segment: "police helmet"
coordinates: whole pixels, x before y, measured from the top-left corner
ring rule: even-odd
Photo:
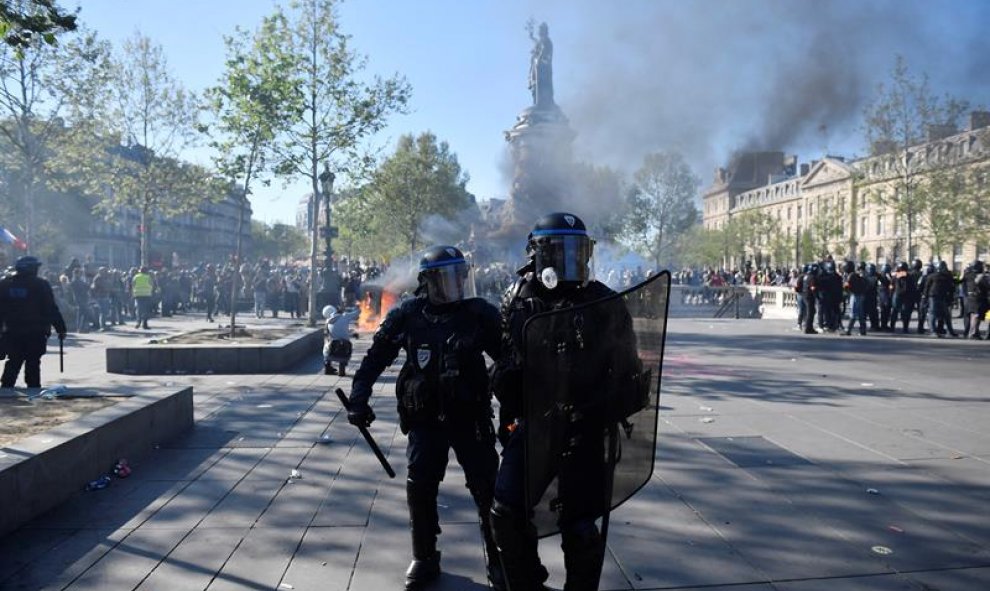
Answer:
[[[429,301],[434,304],[446,304],[456,302],[473,296],[473,284],[469,282],[469,266],[461,251],[453,246],[440,245],[432,247],[426,250],[420,262],[418,279],[421,287],[425,288]]]
[[[908,271],[909,269],[908,263],[905,261],[900,261],[902,262],[898,263],[897,270],[900,271]]]
[[[809,272],[813,275],[818,275],[820,272],[820,267],[817,263],[813,263],[809,265]]]
[[[975,260],[972,264],[973,271],[978,274],[984,272],[984,265],[983,261],[979,260]]]
[[[324,318],[328,319],[337,312],[336,308],[331,305],[327,305],[322,308],[321,313]]]
[[[873,263],[869,263],[866,267],[866,271],[868,275],[876,275],[877,273],[877,268],[876,264]]]
[[[937,269],[939,272],[943,272],[948,271],[948,266],[945,260],[940,260],[938,263]]]
[[[835,270],[835,266],[833,261],[826,261],[824,264],[824,268],[825,272],[829,273],[833,273]]]
[[[867,269],[867,265],[864,261],[860,261],[856,267],[856,270],[865,272]]]
[[[930,262],[924,266],[923,274],[926,275],[930,274],[935,272],[935,265]]]
[[[578,216],[568,213],[556,212],[544,216],[538,220],[528,238],[527,253],[533,262],[537,279],[548,289],[554,289],[559,284],[572,287],[585,285],[591,278],[590,260],[593,253],[593,241],[589,236],[584,222]]]
[[[912,268],[914,271],[918,271],[922,270],[923,266],[921,259],[915,259],[912,264]]]
[[[843,267],[844,272],[848,274],[853,273],[856,269],[855,264],[850,260],[845,260]]]
[[[19,257],[15,263],[15,271],[19,274],[23,274],[36,275],[39,268],[42,264],[36,257],[28,255],[26,256]]]
[[[886,274],[891,272],[891,265],[888,263],[884,263],[881,268],[881,272]]]

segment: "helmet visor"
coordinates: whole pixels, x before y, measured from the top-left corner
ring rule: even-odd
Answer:
[[[592,255],[593,243],[587,235],[581,234],[559,235],[536,236],[536,252],[535,261],[536,271],[538,275],[546,268],[553,268],[559,281],[584,283],[590,279],[591,273],[589,262]]]
[[[474,297],[474,288],[468,264],[463,259],[459,262],[435,267],[422,271],[422,277],[426,284],[429,300],[435,304],[441,304],[450,303]]]

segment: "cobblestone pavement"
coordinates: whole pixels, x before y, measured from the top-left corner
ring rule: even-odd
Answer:
[[[990,343],[880,337],[805,336],[794,332],[786,321],[672,320],[666,350],[656,477],[614,515],[601,589],[830,590],[984,590],[990,587],[990,431],[990,389],[986,388]],[[318,356],[305,359],[291,372],[272,375],[123,376],[104,373],[104,346],[208,326],[204,321],[180,317],[154,320],[151,332],[126,328],[69,339],[64,377],[58,374],[57,355],[45,356],[42,379],[78,387],[137,389],[168,383],[195,386],[195,430],[134,462],[134,474],[102,491],[82,492],[61,507],[0,541],[0,589],[140,590],[400,590],[410,554],[404,494],[404,438],[399,434],[392,400],[396,365],[380,381],[373,400],[378,419],[371,430],[400,474],[390,481],[341,411],[331,389],[349,386],[349,379],[322,375]],[[481,542],[463,475],[452,461],[440,498],[444,574],[433,590],[486,590]],[[563,564],[556,537],[541,541],[541,552],[552,573],[551,587],[561,588]],[[356,359],[370,343],[366,335],[356,342]]]

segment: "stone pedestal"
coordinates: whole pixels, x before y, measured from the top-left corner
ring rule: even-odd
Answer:
[[[536,219],[547,213],[560,209],[571,191],[572,153],[571,146],[575,136],[566,117],[556,103],[546,107],[530,106],[520,113],[514,126],[505,133],[513,165],[513,177],[509,201],[503,211],[502,220],[502,234],[517,234],[532,227]]]

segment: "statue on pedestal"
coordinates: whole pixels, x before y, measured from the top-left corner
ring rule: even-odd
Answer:
[[[554,105],[552,74],[552,66],[553,44],[549,37],[547,23],[540,23],[538,37],[534,36],[532,26],[529,27],[529,35],[534,44],[531,54],[531,66],[529,74],[529,88],[532,93],[534,105],[539,108],[548,108]]]

